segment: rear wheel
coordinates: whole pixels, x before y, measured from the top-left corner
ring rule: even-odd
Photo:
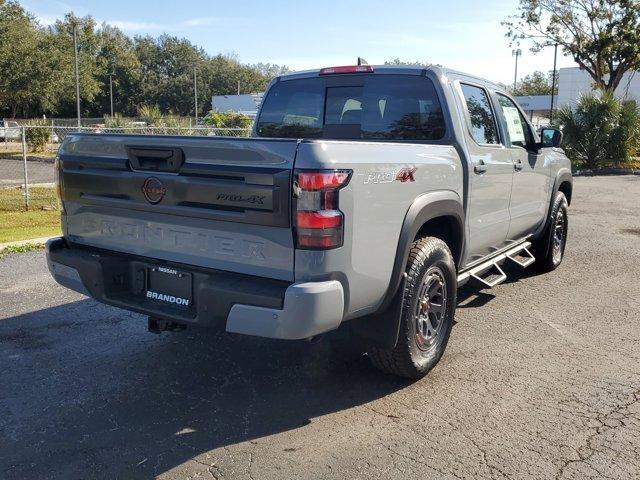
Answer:
[[[536,258],[535,266],[539,271],[548,272],[556,269],[562,262],[566,245],[568,229],[568,204],[565,195],[561,192],[557,192],[554,197],[549,224],[545,233],[533,246],[534,254]]]
[[[394,349],[384,349],[377,347],[369,347],[367,351],[373,365],[384,372],[414,379],[422,377],[438,363],[445,350],[451,331],[456,304],[456,296],[457,290],[455,265],[449,248],[442,240],[432,237],[424,237],[413,243],[405,271],[407,275],[401,312],[399,339]]]

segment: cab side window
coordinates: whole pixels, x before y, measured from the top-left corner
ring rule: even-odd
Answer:
[[[479,144],[498,144],[499,140],[497,132],[497,123],[487,94],[485,90],[479,87],[466,84],[461,84],[461,89],[465,100],[470,126],[471,133],[475,141]]]
[[[505,129],[509,138],[509,146],[517,146],[527,149],[535,144],[533,134],[526,120],[520,111],[511,99],[501,94],[497,94],[498,100],[502,114]]]

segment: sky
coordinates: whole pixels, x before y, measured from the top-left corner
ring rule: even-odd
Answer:
[[[118,27],[131,36],[168,34],[186,38],[211,54],[235,54],[242,63],[269,63],[286,65],[295,70],[354,64],[359,55],[373,65],[398,57],[404,60],[433,63],[475,74],[493,81],[511,84],[514,78],[514,57],[500,22],[516,12],[518,0],[437,0],[324,0],[320,1],[266,0],[170,0],[20,0],[21,4],[45,26],[72,10],[78,16],[90,15],[100,23],[105,22]],[[553,69],[553,47],[538,54],[530,52],[528,44],[523,44],[518,69],[518,78],[538,70],[547,71]],[[558,67],[574,66],[573,61],[559,54]]]

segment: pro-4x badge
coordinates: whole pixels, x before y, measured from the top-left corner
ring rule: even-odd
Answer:
[[[398,181],[402,183],[411,182],[415,182],[415,172],[417,171],[417,167],[404,167],[397,170],[371,172],[365,175],[364,184],[378,184],[391,183],[395,181]]]
[[[417,170],[416,166],[411,168],[402,168],[396,175],[396,180],[397,180],[403,183],[408,182],[412,182],[416,181],[414,175]]]

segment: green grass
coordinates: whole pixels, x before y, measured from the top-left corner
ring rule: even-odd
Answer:
[[[28,150],[27,155],[28,159],[43,160],[53,161],[53,160],[57,154],[57,145],[54,149],[36,152]],[[15,148],[10,144],[9,148],[5,148],[0,142],[0,155],[2,158],[22,160],[22,152],[21,147]]]
[[[29,189],[30,199],[30,209],[25,211],[23,189],[19,188],[10,188],[0,189],[0,243],[4,243],[60,234],[60,213],[54,187],[35,187]]]
[[[24,253],[44,248],[44,244],[40,243],[29,243],[24,245],[5,247],[4,249],[0,249],[0,259],[4,258],[6,255],[20,253]]]

